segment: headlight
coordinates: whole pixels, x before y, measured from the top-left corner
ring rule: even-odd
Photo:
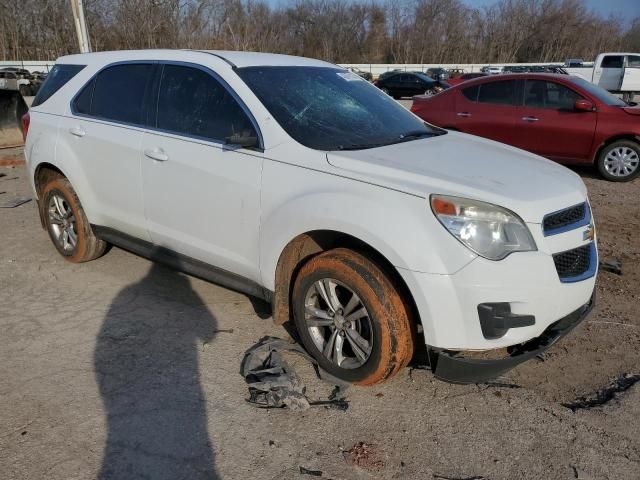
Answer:
[[[433,212],[443,226],[458,240],[474,252],[490,260],[501,260],[513,252],[520,251],[535,251],[537,248],[529,230],[523,221],[514,213],[499,206],[470,199],[440,195],[431,195],[431,207]]]

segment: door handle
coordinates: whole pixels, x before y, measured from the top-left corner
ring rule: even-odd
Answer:
[[[528,122],[537,122],[539,119],[536,117],[530,116],[529,116],[522,117],[522,120]]]
[[[156,148],[152,149],[145,149],[143,154],[147,157],[152,159],[156,161],[163,162],[169,160],[169,156],[160,148]]]
[[[471,117],[472,115],[471,113],[467,112],[461,112],[457,113],[457,116],[462,117]]]
[[[85,136],[86,132],[82,127],[78,126],[74,127],[73,127],[68,130],[70,134],[76,137],[80,138],[84,136]]]

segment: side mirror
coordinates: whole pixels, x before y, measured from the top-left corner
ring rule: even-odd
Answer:
[[[235,133],[225,139],[225,143],[229,145],[235,145],[239,146],[243,148],[250,148],[258,146],[258,138],[251,133],[247,132],[243,132],[242,134]]]
[[[595,107],[593,103],[587,100],[583,99],[580,99],[575,102],[574,106],[574,110],[579,111],[590,112],[595,110]]]

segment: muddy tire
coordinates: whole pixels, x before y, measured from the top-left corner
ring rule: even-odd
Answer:
[[[87,219],[76,193],[67,179],[60,176],[49,179],[42,189],[40,209],[44,224],[54,245],[60,254],[68,261],[74,263],[86,262],[97,258],[104,254],[107,248],[107,244],[95,236]]]
[[[372,385],[387,380],[408,364],[412,357],[414,346],[414,325],[410,309],[399,293],[392,280],[383,270],[363,256],[351,250],[340,248],[325,252],[309,260],[300,270],[295,281],[292,298],[296,329],[306,349],[319,363],[322,368],[338,378],[358,385]]]
[[[597,161],[597,166],[600,173],[606,180],[617,182],[624,182],[632,180],[640,174],[640,145],[634,141],[628,140],[618,140],[604,147],[599,154]]]

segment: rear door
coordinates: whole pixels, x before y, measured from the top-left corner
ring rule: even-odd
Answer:
[[[622,91],[640,92],[640,55],[627,55],[626,60],[621,88]]]
[[[518,127],[514,145],[537,154],[556,160],[572,162],[578,161],[588,161],[597,121],[597,112],[575,111],[574,106],[575,102],[583,97],[575,91],[562,84],[545,80],[526,80],[524,87],[524,105],[518,109],[517,122]]]
[[[142,168],[145,209],[148,227],[153,243],[250,279],[258,280],[258,243],[260,216],[260,185],[263,154],[259,149],[248,149],[224,144],[230,135],[248,132],[258,137],[258,131],[253,119],[238,98],[222,79],[211,71],[191,64],[168,64],[163,66],[157,101],[157,118],[153,128],[144,134],[142,142],[143,159]]]
[[[101,71],[80,92],[73,100],[71,116],[62,118],[59,128],[60,141],[78,161],[89,185],[95,206],[95,222],[145,240],[149,239],[145,224],[141,186],[141,166],[140,149],[143,131],[146,121],[145,105],[157,66],[154,62],[119,64],[110,66]],[[58,144],[58,155],[67,154]]]
[[[482,83],[458,90],[456,98],[456,128],[463,132],[480,136],[508,144],[512,144],[514,140],[517,110],[517,100],[519,96],[521,81],[517,80],[503,80]]]
[[[624,55],[604,55],[600,64],[595,66],[593,82],[608,91],[619,91],[621,86],[625,59]]]

